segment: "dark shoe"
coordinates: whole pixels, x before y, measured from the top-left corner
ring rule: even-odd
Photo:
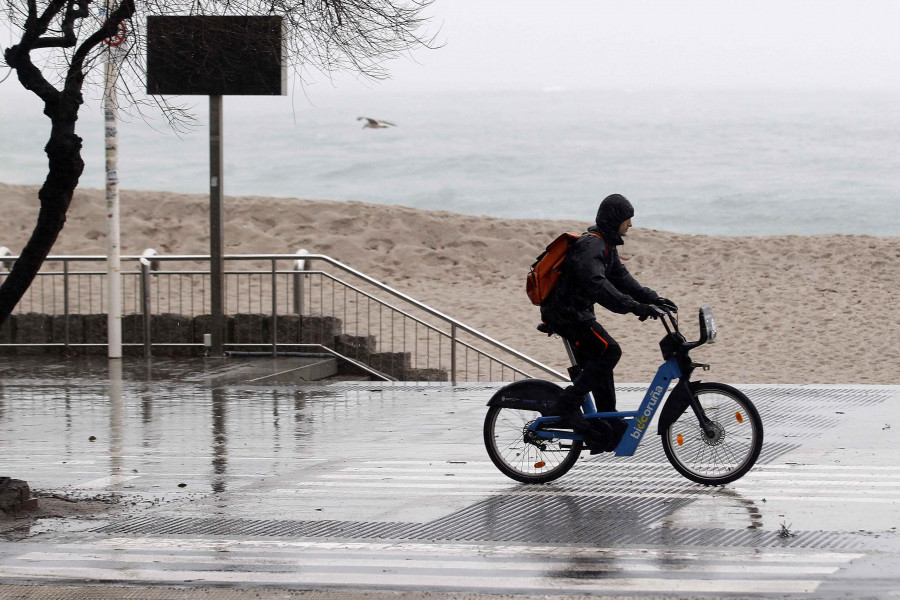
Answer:
[[[558,414],[563,420],[564,424],[572,428],[576,433],[583,434],[589,434],[592,430],[591,424],[584,416],[582,410],[583,397],[574,392],[573,387],[569,385],[560,395],[557,401],[558,405]]]
[[[609,419],[608,422],[612,428],[612,432],[610,442],[612,446],[611,450],[614,450],[618,446],[625,434],[628,428],[627,422],[621,418],[614,419]]]
[[[601,452],[611,452],[615,450],[621,441],[628,427],[627,423],[621,418],[615,419],[597,419],[593,421],[594,431],[591,435],[600,442],[592,446],[588,446],[592,454],[597,454]]]
[[[583,397],[574,392],[573,387],[569,385],[558,398],[558,413],[564,424],[572,428],[574,432],[582,435],[584,443],[592,455],[604,452],[613,451],[617,446],[627,428],[627,424],[621,419],[599,419],[587,420],[582,411]]]
[[[559,411],[559,416],[562,417],[564,424],[572,428],[576,433],[583,434],[590,434],[593,430],[591,423],[585,418],[582,409],[570,406],[561,406]]]
[[[591,421],[592,431],[590,435],[591,441],[588,445],[592,455],[604,452],[613,451],[618,443],[613,443],[615,437],[613,428],[610,424],[608,419],[595,419]],[[585,436],[586,440],[589,437]]]

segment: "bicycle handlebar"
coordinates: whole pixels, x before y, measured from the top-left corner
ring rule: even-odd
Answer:
[[[661,307],[664,313],[664,314],[660,316],[660,320],[668,333],[680,333],[678,326],[677,319],[677,312]],[[666,317],[668,317],[668,321],[667,323]],[[671,328],[669,327],[671,322]]]
[[[699,310],[700,337],[697,341],[691,342],[686,341],[682,343],[682,350],[687,351],[709,342],[713,343],[716,336],[716,328],[710,305],[704,305]],[[681,333],[678,325],[677,312],[663,308],[664,314],[659,317],[669,335]]]

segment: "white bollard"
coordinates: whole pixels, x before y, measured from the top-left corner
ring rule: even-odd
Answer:
[[[150,271],[159,271],[160,261],[158,260],[153,260],[152,257],[159,255],[155,249],[149,248],[151,249],[146,249],[142,252],[140,262],[149,266]]]
[[[158,253],[153,249],[144,249],[139,260],[141,267],[141,292],[143,323],[144,353],[145,358],[151,357],[151,321],[150,282],[150,271],[158,270],[159,264],[159,260],[150,260]]]
[[[3,260],[7,257],[13,256],[12,252],[8,248],[4,246],[0,246],[0,271],[6,270],[7,271],[11,269],[13,262],[12,260]]]
[[[294,301],[294,311],[296,315],[301,315],[303,311],[303,292],[302,277],[300,273],[307,270],[307,259],[301,258],[294,261],[293,267],[294,275],[293,287]],[[304,249],[299,249],[295,254],[299,256],[304,256],[310,253]]]

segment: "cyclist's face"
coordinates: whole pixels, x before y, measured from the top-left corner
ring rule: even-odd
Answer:
[[[628,219],[620,224],[618,232],[619,236],[625,236],[632,225],[631,219]]]

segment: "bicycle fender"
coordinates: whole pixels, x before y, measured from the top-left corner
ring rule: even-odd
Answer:
[[[682,379],[677,383],[668,397],[660,412],[657,434],[663,435],[670,425],[676,421],[686,410],[690,405],[693,394],[693,389],[700,382],[690,382]]]
[[[555,414],[557,409],[557,399],[563,390],[560,386],[548,381],[536,379],[527,379],[511,383],[501,388],[492,396],[486,405],[515,409],[537,411],[546,416]]]

